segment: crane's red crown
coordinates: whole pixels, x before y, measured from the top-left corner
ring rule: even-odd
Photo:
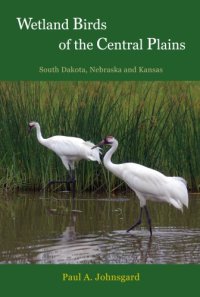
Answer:
[[[112,136],[106,136],[104,140],[104,143],[107,144],[112,144],[114,139],[114,137]]]

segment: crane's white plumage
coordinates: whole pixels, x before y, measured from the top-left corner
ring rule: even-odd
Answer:
[[[140,206],[142,207],[146,204],[146,200],[151,200],[159,202],[163,201],[167,202],[171,204],[178,209],[182,209],[183,205],[188,206],[188,195],[187,190],[184,179],[177,177],[169,177],[157,171],[141,165],[133,163],[125,163],[123,164],[114,164],[113,168],[109,170],[126,182],[131,189],[136,193],[140,201]],[[105,168],[107,164],[104,160],[104,162]]]
[[[105,167],[115,175],[127,183],[130,188],[134,191],[139,199],[141,208],[146,207],[147,200],[151,200],[159,202],[167,202],[171,204],[175,207],[182,210],[184,204],[188,208],[188,193],[186,185],[186,181],[180,177],[169,177],[157,171],[139,164],[134,163],[130,163],[116,164],[112,163],[111,158],[113,154],[116,150],[118,146],[118,142],[113,136],[108,136],[97,145],[98,146],[107,144],[111,146],[110,150],[105,154],[103,161]],[[140,224],[138,223],[133,226]],[[146,208],[146,212],[148,212]],[[150,231],[151,233],[151,226]]]
[[[84,141],[83,139],[74,137],[60,136],[61,135],[57,136],[50,137],[45,139],[42,137],[41,130],[39,123],[35,122],[30,122],[29,124],[29,128],[31,129],[36,128],[37,138],[40,143],[49,149],[55,152],[61,159],[63,163],[67,170],[73,170],[75,166],[75,162],[83,159],[87,160],[96,161],[100,163],[100,149],[98,146],[95,150],[91,150],[91,149],[94,145],[94,144],[88,141]]]

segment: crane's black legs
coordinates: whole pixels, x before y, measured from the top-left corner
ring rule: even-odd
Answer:
[[[140,208],[140,213],[138,221],[132,226],[127,230],[127,232],[131,231],[133,229],[137,226],[141,224],[142,220],[141,221],[142,216],[143,208]]]
[[[151,219],[149,213],[149,212],[146,205],[145,206],[140,208],[140,213],[138,221],[132,226],[127,230],[127,232],[131,231],[133,229],[137,226],[141,224],[142,220],[142,219],[143,207],[145,211],[148,224],[150,233],[150,236],[152,236],[152,232]]]
[[[150,236],[152,236],[152,232],[151,219],[149,213],[149,212],[146,205],[144,207],[146,215],[147,221],[149,226]]]
[[[71,169],[71,166],[69,170],[70,176],[70,178],[68,178],[68,175],[66,179],[67,180],[60,180],[62,181],[55,180],[49,181],[47,185],[45,185],[45,187],[41,190],[44,190],[48,188],[50,186],[54,184],[66,184],[66,190],[69,191],[70,191],[70,184],[72,184],[72,194],[74,199],[75,195],[75,188],[76,182],[75,175],[75,171]]]
[[[69,169],[70,167],[69,171],[70,175],[70,179],[66,181],[69,183],[75,183],[76,182],[75,175],[75,170],[70,168],[72,167],[69,165]]]
[[[70,183],[72,184],[72,193],[74,199],[75,197],[75,193],[76,183],[75,174],[75,170],[72,170],[70,166],[69,165],[70,171],[70,179],[71,180],[67,181],[67,186],[71,184]]]

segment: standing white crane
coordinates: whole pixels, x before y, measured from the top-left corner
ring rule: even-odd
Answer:
[[[183,210],[183,205],[188,206],[188,193],[186,185],[186,181],[180,177],[169,177],[157,171],[141,165],[134,163],[130,163],[116,164],[112,163],[111,158],[113,154],[117,149],[118,145],[118,141],[112,136],[108,136],[99,143],[93,147],[93,149],[100,146],[105,145],[110,145],[111,147],[105,155],[103,159],[104,166],[115,175],[119,178],[126,182],[130,188],[134,191],[138,198],[140,202],[140,213],[139,218],[136,223],[127,230],[128,232],[137,226],[141,224],[142,218],[142,213],[144,208],[146,214],[147,220],[149,227],[150,234],[152,237],[152,231],[151,220],[146,204],[146,200],[151,200],[159,202],[167,202],[171,204],[178,209]]]
[[[88,160],[94,161],[101,162],[100,157],[100,149],[98,146],[94,151],[90,149],[95,145],[88,141],[84,141],[83,139],[75,137],[60,136],[60,135],[47,138],[43,138],[41,133],[41,129],[39,123],[35,122],[30,122],[29,125],[29,132],[34,128],[36,129],[36,133],[38,141],[43,145],[57,154],[61,159],[63,164],[67,170],[70,174],[70,179],[66,181],[52,181],[47,185],[54,183],[67,183],[65,184],[71,183],[75,185],[75,175],[74,171],[75,167],[75,162],[83,159]],[[74,193],[75,186],[73,188],[73,195]]]

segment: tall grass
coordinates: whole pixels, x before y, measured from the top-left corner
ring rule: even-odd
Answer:
[[[117,163],[130,161],[142,164],[157,169],[168,175],[177,175],[185,177],[191,190],[198,190],[200,182],[200,158],[199,154],[200,146],[200,82],[118,82],[0,82],[0,187],[7,190],[20,189],[39,189],[51,179],[58,179],[65,178],[66,171],[58,157],[53,152],[49,151],[38,143],[35,133],[28,135],[27,126],[30,121],[39,121],[44,137],[61,134],[71,136],[76,136],[96,143],[107,135],[114,135],[119,140],[119,147],[112,160]],[[79,191],[112,191],[113,189],[126,190],[126,186],[101,166],[94,162],[81,161],[78,165],[76,170],[77,180],[77,187]]]

